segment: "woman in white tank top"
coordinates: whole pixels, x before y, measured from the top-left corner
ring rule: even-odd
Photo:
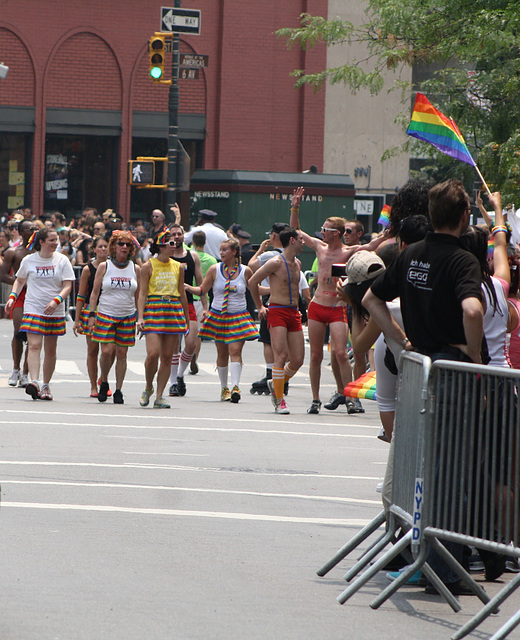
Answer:
[[[114,231],[108,245],[109,259],[98,267],[90,299],[89,326],[93,341],[101,343],[100,367],[101,371],[101,382],[97,398],[101,402],[105,402],[109,388],[108,377],[114,358],[116,359],[116,389],[113,395],[113,401],[117,404],[125,404],[121,390],[126,372],[128,347],[135,345],[136,307],[139,293],[140,267],[135,265],[131,260],[136,250],[136,242],[129,231]]]
[[[237,404],[241,397],[239,386],[242,367],[242,350],[245,341],[257,339],[259,335],[255,325],[247,309],[246,296],[247,283],[252,274],[251,268],[240,264],[240,244],[233,238],[220,243],[220,251],[222,262],[211,266],[207,272],[201,287],[185,286],[186,290],[199,296],[213,288],[213,301],[207,316],[203,318],[202,326],[199,332],[199,337],[214,340],[217,348],[217,368],[221,385],[221,401],[230,401]],[[228,365],[231,370],[231,393],[228,384]]]

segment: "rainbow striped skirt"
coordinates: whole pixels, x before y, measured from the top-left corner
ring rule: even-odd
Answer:
[[[20,331],[39,334],[46,336],[60,336],[66,334],[66,324],[65,317],[46,316],[42,316],[31,314],[23,314],[22,318],[22,322],[20,327]]]
[[[92,336],[93,341],[104,344],[113,343],[117,346],[125,347],[134,346],[135,342],[136,322],[136,314],[125,317],[114,317],[97,311],[96,316],[96,324]]]
[[[220,342],[229,343],[239,341],[253,340],[258,338],[259,334],[255,324],[251,316],[246,310],[238,313],[222,313],[221,311],[211,308],[206,317],[199,332],[199,337],[206,339],[211,339]]]
[[[150,333],[169,334],[185,334],[188,328],[182,305],[179,298],[167,298],[153,295],[149,296],[145,305],[143,317],[144,319],[144,334]]]

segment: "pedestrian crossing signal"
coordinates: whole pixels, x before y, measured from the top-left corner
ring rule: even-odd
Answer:
[[[149,42],[149,75],[154,82],[159,82],[164,78],[165,54],[166,49],[165,44],[165,37],[161,34],[150,37]]]
[[[128,162],[128,183],[135,186],[142,185],[153,185],[155,180],[155,161],[142,161],[132,160]]]

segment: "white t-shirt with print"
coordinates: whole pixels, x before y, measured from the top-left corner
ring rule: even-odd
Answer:
[[[64,281],[75,281],[75,275],[69,259],[63,254],[56,252],[49,258],[43,258],[36,252],[23,258],[15,277],[27,279],[27,290],[24,305],[24,313],[43,316],[45,308],[53,298],[61,292]],[[65,304],[58,305],[52,316],[61,317],[65,316]]]

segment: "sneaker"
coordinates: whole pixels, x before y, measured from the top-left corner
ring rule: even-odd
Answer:
[[[32,397],[33,400],[39,399],[40,395],[40,390],[38,382],[35,380],[31,382],[30,382],[25,389],[25,392]]]
[[[272,403],[276,410],[278,405],[278,401],[276,397],[273,380],[271,379],[270,379],[266,381],[269,389]]]
[[[52,401],[53,397],[50,391],[50,388],[48,384],[43,384],[41,390],[40,394],[39,399]]]
[[[114,404],[124,404],[123,394],[122,394],[121,390],[118,389],[117,388],[113,394],[113,400]]]
[[[163,399],[165,398],[159,397],[161,398],[156,398],[156,399],[153,406],[154,408],[163,409],[169,409],[171,408],[170,404]]]
[[[505,572],[508,573],[519,573],[520,571],[519,559],[514,557],[510,557],[510,558],[506,560],[505,567]]]
[[[112,392],[108,386],[108,388],[106,392],[107,397],[111,397],[112,396]],[[101,384],[101,378],[99,378],[98,381],[98,386],[102,385]]]
[[[170,387],[169,392],[169,396],[177,397],[180,395],[179,392],[177,383],[173,383]]]
[[[109,387],[109,383],[105,381],[106,382],[101,382],[100,385],[98,393],[97,398],[99,402],[106,402],[108,395]]]
[[[19,370],[13,370],[12,374],[11,375],[8,380],[8,385],[11,386],[15,387],[17,384],[19,380],[20,375]]]
[[[220,400],[221,402],[230,401],[231,401],[231,395],[230,390],[226,387],[225,387],[221,389],[221,393]]]
[[[308,414],[319,414],[322,402],[318,400],[313,400],[311,405],[310,407],[307,411]]]
[[[284,398],[281,399],[276,401],[275,412],[275,413],[280,414],[290,414],[289,408],[288,408]]]
[[[140,406],[144,407],[149,405],[150,397],[152,395],[154,391],[153,386],[149,391],[146,387],[143,391],[140,400]]]
[[[404,584],[411,585],[418,585],[423,573],[419,570],[412,574]],[[399,577],[404,572],[405,568],[394,572],[390,572],[386,574],[386,578],[390,581],[393,581]]]
[[[198,356],[194,355],[190,363],[190,375],[194,375],[198,374],[199,370],[199,368],[197,362],[197,357]]]
[[[19,379],[18,386],[18,387],[23,388],[27,387],[29,381],[28,379],[28,375],[26,374],[22,374]]]
[[[376,492],[378,493],[382,493],[384,484],[385,483],[381,482],[376,485]]]
[[[347,413],[350,414],[364,413],[365,411],[361,406],[357,406],[354,401],[350,398],[348,398],[347,400],[346,398],[346,403]]]
[[[327,404],[324,405],[324,408],[328,410],[336,410],[339,405],[343,405],[346,403],[344,395],[336,391],[332,396]]]
[[[241,397],[241,393],[239,388],[236,384],[231,391],[230,399],[232,403],[237,403],[240,401]]]
[[[183,396],[185,396],[186,392],[186,386],[183,377],[177,377],[177,383],[178,395],[182,397]]]

